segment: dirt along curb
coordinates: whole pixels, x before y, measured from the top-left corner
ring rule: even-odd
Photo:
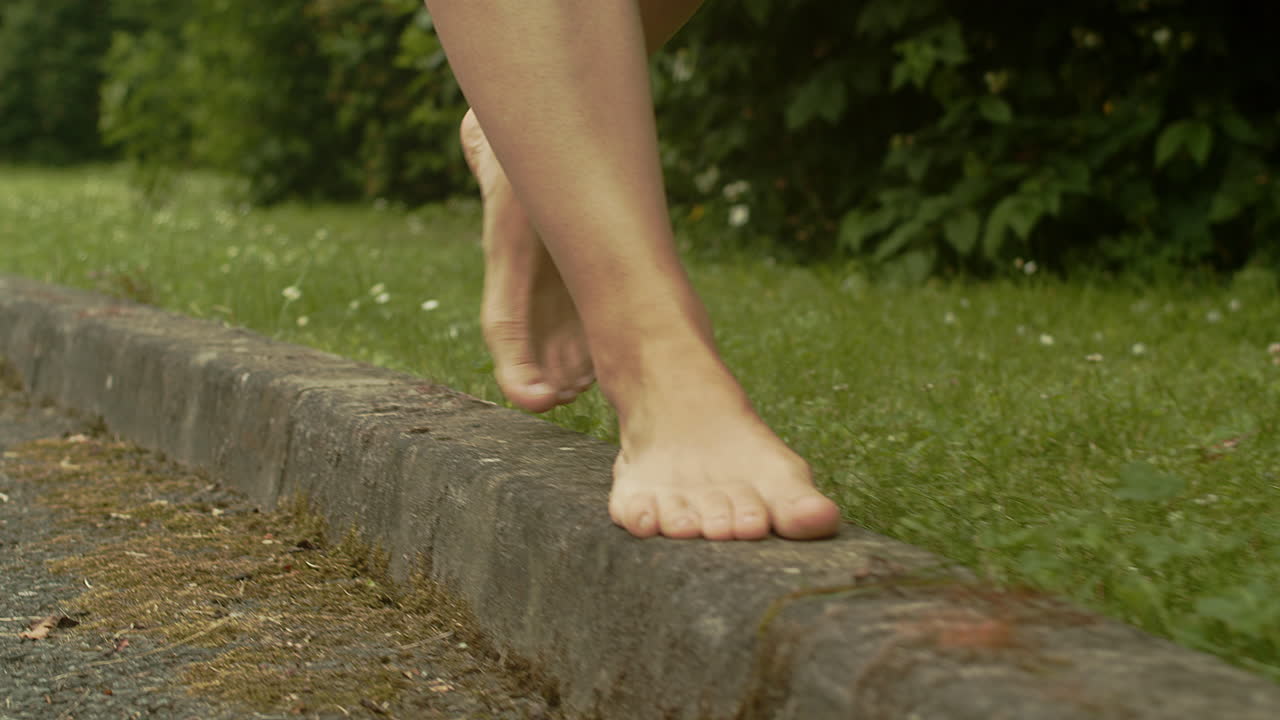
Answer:
[[[711,543],[632,539],[610,523],[604,511],[614,447],[532,417],[493,405],[418,378],[102,296],[0,275],[0,349],[33,394],[102,418],[113,431],[134,442],[206,470],[268,507],[292,496],[304,495],[339,534],[353,528],[369,543],[387,550],[395,576],[421,571],[464,604],[498,647],[554,678],[562,704],[572,715],[609,718],[1064,718],[1275,717],[1280,687],[1217,660],[1036,594],[992,590],[922,550],[850,526],[826,543]]]

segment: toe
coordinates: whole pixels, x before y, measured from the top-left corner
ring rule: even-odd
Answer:
[[[485,338],[495,365],[495,377],[504,395],[516,405],[532,412],[545,412],[558,404],[555,388],[545,380],[541,365],[537,361],[531,349],[526,326],[520,322],[482,318]]]
[[[734,538],[733,504],[729,496],[723,492],[713,490],[699,494],[693,498],[693,506],[701,522],[701,535],[710,540],[729,540]]]
[[[837,533],[840,522],[840,511],[834,502],[815,491],[802,494],[785,499],[773,505],[773,523],[775,531],[781,536],[791,539],[803,540],[829,537]]]
[[[506,397],[518,406],[531,412],[541,413],[556,407],[560,402],[554,388],[540,379],[540,367],[529,363],[525,363],[502,367],[494,373],[500,388]]]
[[[610,500],[610,515],[614,522],[624,528],[633,535],[639,538],[651,537],[657,534],[659,529],[656,500],[651,494],[642,493],[618,500]]]
[[[701,533],[700,519],[695,509],[683,495],[673,493],[658,497],[658,521],[660,532],[665,536],[678,539],[698,537]]]
[[[732,501],[734,510],[733,521],[733,536],[740,540],[752,540],[764,538],[769,534],[770,528],[769,520],[770,516],[765,503],[758,493],[750,488],[743,488],[734,494]]]

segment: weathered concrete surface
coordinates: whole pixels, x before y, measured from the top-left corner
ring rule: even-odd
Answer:
[[[100,414],[115,432],[231,481],[266,506],[291,493],[305,493],[339,532],[352,527],[390,552],[396,573],[422,568],[469,607],[498,645],[554,675],[566,706],[584,717],[651,718],[1157,718],[1206,716],[1272,719],[1280,705],[1280,687],[1220,662],[1038,596],[984,592],[925,552],[849,526],[832,542],[719,544],[633,539],[607,521],[605,506],[613,448],[537,419],[470,398],[430,382],[219,326],[75,291],[0,275],[0,348],[32,392],[85,412]]]

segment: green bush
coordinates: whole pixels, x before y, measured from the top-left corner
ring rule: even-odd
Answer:
[[[190,165],[193,131],[188,112],[198,98],[189,77],[193,70],[190,55],[184,51],[182,39],[183,24],[180,12],[162,0],[115,0],[113,10],[118,28],[103,63],[107,71],[102,88],[99,121],[103,141],[110,145],[123,147],[140,172],[139,178],[148,190],[154,191],[167,180],[169,171]]]
[[[442,199],[464,185],[468,178],[456,138],[456,127],[465,108],[421,3],[411,0],[284,0],[267,4],[249,0],[196,0],[177,11],[151,15],[136,9],[150,0],[116,0],[135,9],[129,16],[141,23],[116,37],[106,64],[108,74],[103,111],[103,135],[144,166],[196,163],[242,177],[249,200],[263,203],[295,198],[383,197],[413,202]]]
[[[1135,0],[1042,6],[1031,16],[997,2],[943,3],[937,0],[871,0],[855,2],[752,0],[739,5],[710,3],[658,61],[655,85],[673,194],[688,218],[712,219],[723,233],[727,205],[750,206],[750,223],[728,233],[777,235],[792,253],[809,257],[846,253],[864,256],[888,272],[918,278],[936,271],[1009,272],[1016,257],[1036,258],[1040,267],[1119,269],[1151,273],[1164,266],[1234,269],[1251,257],[1274,252],[1280,197],[1276,176],[1280,70],[1262,11],[1189,0]]]
[[[804,259],[854,255],[888,275],[916,281],[932,273],[1013,273],[1017,257],[1059,271],[1100,269],[1152,274],[1171,269],[1235,270],[1251,259],[1279,264],[1280,186],[1275,181],[1280,139],[1280,56],[1272,52],[1262,11],[1192,0],[1092,0],[1020,13],[992,0],[955,4],[936,0],[748,0],[708,4],[653,63],[663,156],[676,219],[707,247],[751,246]],[[380,197],[420,203],[471,189],[454,130],[466,106],[419,0],[200,0],[168,7],[153,0],[114,0],[126,13],[108,59],[102,129],[132,157],[152,163],[198,162],[243,177],[252,199]]]
[[[0,4],[0,158],[15,161],[43,163],[63,163],[97,158],[104,153],[98,136],[96,111],[101,74],[101,60],[111,33],[106,0],[7,0]]]
[[[312,0],[307,7],[307,17],[327,66],[327,98],[335,110],[337,121],[356,162],[352,175],[364,197],[389,197],[415,202],[442,199],[469,185],[469,177],[457,138],[457,127],[467,106],[449,69],[429,16],[421,0]]]

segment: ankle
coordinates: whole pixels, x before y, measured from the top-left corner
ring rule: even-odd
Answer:
[[[617,413],[623,435],[667,425],[674,419],[687,417],[697,422],[693,417],[704,410],[715,413],[746,411],[753,412],[744,391],[719,356],[711,339],[695,331],[679,335],[642,336],[643,342],[635,343],[624,353],[604,353],[603,358],[592,349],[601,390]]]

